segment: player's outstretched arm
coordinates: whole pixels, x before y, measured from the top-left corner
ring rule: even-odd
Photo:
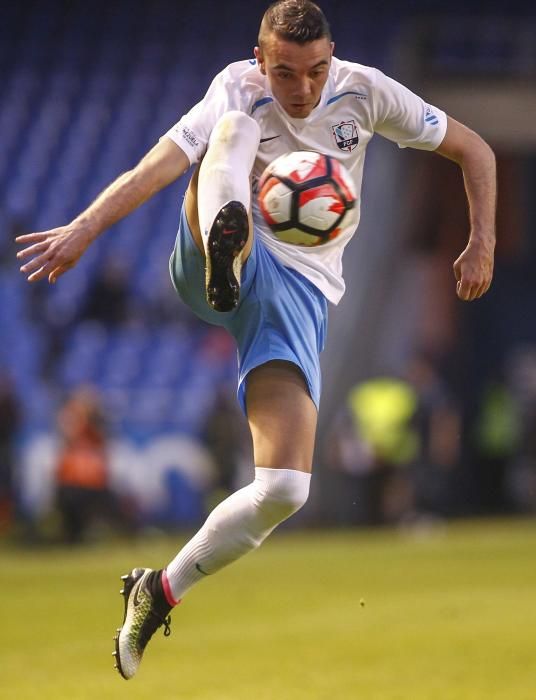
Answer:
[[[67,225],[44,232],[25,234],[16,238],[17,243],[26,246],[16,254],[19,259],[30,259],[19,268],[31,283],[48,276],[49,283],[54,283],[59,276],[76,264],[90,244],[104,231],[119,220],[125,217],[149,198],[183,174],[188,168],[190,164],[186,155],[174,142],[164,137],[133,169],[123,174],[104,190],[88,208]]]
[[[493,151],[483,139],[470,129],[449,117],[446,135],[436,152],[454,161],[462,168],[470,213],[470,232],[468,244],[453,266],[457,284],[456,290],[459,298],[466,301],[471,301],[480,297],[488,291],[492,281],[495,243],[496,185],[496,166]]]

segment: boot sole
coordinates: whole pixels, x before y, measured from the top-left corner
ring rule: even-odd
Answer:
[[[231,202],[224,206],[218,215],[209,235],[206,264],[206,292],[208,305],[218,312],[225,312],[233,310],[239,302],[241,269],[243,262],[243,250],[247,242],[249,230],[249,222],[245,208],[239,202]],[[229,233],[224,233],[226,228],[233,230]],[[229,214],[224,210],[230,206]],[[228,225],[224,220],[228,218]]]

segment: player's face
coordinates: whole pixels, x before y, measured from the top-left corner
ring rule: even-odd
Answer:
[[[281,39],[275,33],[270,33],[263,42],[263,47],[255,47],[255,54],[261,72],[267,76],[274,96],[290,117],[303,118],[307,117],[318,103],[328,76],[334,44],[326,38],[315,40],[302,45]]]

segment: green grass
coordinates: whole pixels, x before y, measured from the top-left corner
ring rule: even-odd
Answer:
[[[171,638],[164,638],[160,631],[151,642],[138,675],[127,683],[113,671],[112,636],[122,617],[119,575],[135,565],[161,566],[172,557],[182,538],[130,543],[109,543],[78,550],[21,551],[0,549],[0,697],[9,700],[56,700],[138,698],[209,700],[530,700],[536,699],[536,521],[455,524],[422,538],[394,532],[311,532],[274,535],[260,550],[194,588],[174,615]]]

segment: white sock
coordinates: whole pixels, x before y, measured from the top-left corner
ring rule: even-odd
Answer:
[[[259,546],[275,527],[299,509],[307,501],[311,474],[291,469],[276,469],[257,467],[255,471],[255,481],[236,492],[220,503],[210,514],[202,527],[166,568],[165,584],[170,602],[178,602],[189,588],[202,578],[215,572]]]
[[[251,201],[250,175],[260,141],[260,128],[256,122],[244,113],[237,111],[231,111],[224,114],[217,122],[211,134],[207,152],[201,164],[198,183],[198,205],[199,223],[204,245],[206,251],[208,236],[215,218],[223,206],[232,200],[241,202],[249,212]]]

